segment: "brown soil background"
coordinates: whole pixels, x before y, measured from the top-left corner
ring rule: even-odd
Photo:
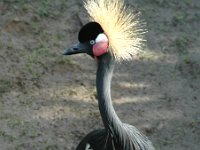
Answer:
[[[92,130],[103,127],[97,106],[95,84],[96,63],[89,56],[83,55],[69,56],[71,57],[62,56],[63,49],[77,42],[77,34],[82,25],[87,22],[86,14],[84,10],[81,0],[76,0],[72,1],[66,0],[0,0],[0,150],[73,150],[84,136]],[[144,52],[137,58],[130,62],[124,62],[117,65],[114,74],[112,86],[112,93],[114,105],[117,113],[124,122],[134,125],[148,135],[154,144],[157,150],[200,150],[200,33],[200,0],[139,0],[135,2],[134,7],[142,13],[143,18],[147,23],[148,32],[146,36],[147,42]],[[133,5],[133,1],[127,1],[127,4]]]

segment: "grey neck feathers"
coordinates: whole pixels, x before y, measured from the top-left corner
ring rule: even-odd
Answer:
[[[111,87],[111,83],[113,71],[114,70],[115,62],[114,58],[108,53],[100,57],[99,58],[98,62],[97,79],[96,77],[97,92],[99,107],[101,116],[105,127],[109,132],[114,134],[117,133],[118,130],[120,130],[122,123],[118,117],[113,107],[111,96],[111,92],[110,91]]]

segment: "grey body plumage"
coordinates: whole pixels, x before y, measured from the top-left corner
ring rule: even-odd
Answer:
[[[137,129],[135,127],[128,124],[122,123],[118,117],[113,107],[111,98],[110,89],[111,82],[113,70],[115,65],[115,61],[113,57],[108,53],[104,55],[98,58],[98,64],[97,76],[96,80],[97,88],[98,101],[100,113],[105,127],[105,129],[96,130],[90,133],[83,139],[79,145],[78,144],[77,150],[86,150],[84,149],[86,146],[89,142],[91,149],[96,150],[154,150],[154,146],[153,148],[151,141]]]

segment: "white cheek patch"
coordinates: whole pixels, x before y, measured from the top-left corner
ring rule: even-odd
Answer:
[[[95,41],[95,43],[104,42],[108,42],[108,39],[106,35],[102,33],[98,35]]]

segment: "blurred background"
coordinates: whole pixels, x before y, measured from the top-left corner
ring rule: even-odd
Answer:
[[[77,42],[77,35],[80,28],[86,23],[88,19],[81,0],[0,0],[0,150],[74,150],[79,142],[86,134],[95,129],[103,127],[98,108],[96,97],[95,81],[96,63],[93,59],[86,55],[66,56],[61,56],[64,49]],[[200,0],[141,0],[135,1],[127,0],[126,3],[142,13],[142,17],[147,23],[146,46],[141,54],[131,62],[125,62],[117,64],[113,79],[112,90],[113,102],[118,115],[125,122],[134,125],[146,134],[154,144],[157,150],[200,150],[200,49]]]

